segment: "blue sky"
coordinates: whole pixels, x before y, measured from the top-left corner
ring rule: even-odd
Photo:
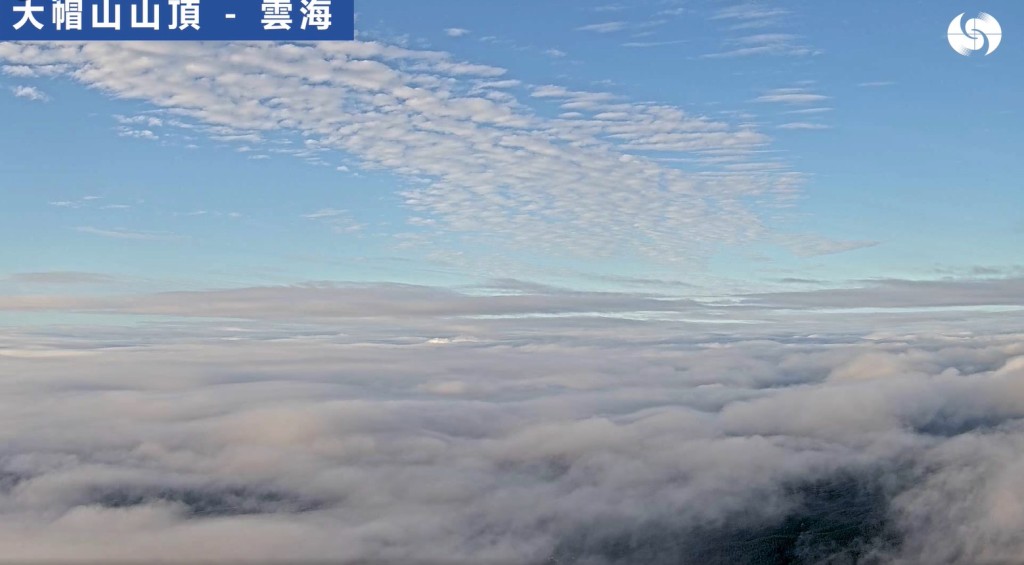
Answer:
[[[322,281],[384,281],[453,287],[508,277],[596,291],[643,287],[651,280],[675,282],[674,294],[700,296],[779,290],[791,278],[838,286],[869,279],[924,279],[1016,274],[1024,241],[1019,93],[1024,8],[1014,2],[916,2],[843,4],[823,2],[482,2],[359,2],[357,42],[290,49],[276,44],[124,44],[114,45],[0,44],[0,111],[7,121],[0,145],[4,205],[0,209],[0,272],[7,294],[36,294],[40,287],[12,282],[19,273],[68,272],[101,274],[119,282],[96,286],[106,291],[191,290]],[[999,19],[1006,39],[992,56],[961,57],[944,40],[951,18],[984,10]],[[325,77],[307,76],[325,61],[348,61]],[[298,125],[282,118],[312,107],[319,112]],[[481,155],[481,144],[498,144],[501,154]],[[493,170],[477,159],[508,159]],[[239,85],[216,82],[236,70]]]

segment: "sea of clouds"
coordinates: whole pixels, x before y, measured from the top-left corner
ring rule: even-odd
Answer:
[[[870,329],[894,321],[881,315],[840,315],[818,322],[769,324],[692,322],[659,317],[568,314],[553,316],[409,316],[339,320],[334,323],[167,321],[114,327],[7,328],[0,332],[0,557],[16,561],[324,561],[336,563],[985,563],[1020,562],[1024,552],[1024,335],[1012,332],[1014,314],[978,316],[987,330],[958,324],[969,314],[905,314],[899,330]]]

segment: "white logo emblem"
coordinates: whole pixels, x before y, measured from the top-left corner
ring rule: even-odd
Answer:
[[[1001,27],[997,20],[987,13],[981,12],[975,17],[963,22],[964,12],[953,19],[948,28],[947,38],[952,48],[962,55],[968,56],[988,46],[985,55],[993,53],[998,47],[1002,39]]]

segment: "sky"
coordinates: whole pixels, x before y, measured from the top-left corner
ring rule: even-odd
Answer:
[[[1020,562],[1024,553],[1024,333],[1024,197],[1020,191],[1024,6],[1012,1],[839,2],[698,0],[513,2],[383,0],[357,3],[356,41],[309,43],[238,42],[0,43],[0,445],[0,562],[255,561],[432,564],[941,563]],[[961,56],[946,41],[951,19],[984,11],[1001,23],[1003,41],[992,55]]]
[[[579,2],[505,4],[449,1],[441,3],[377,2],[358,5],[359,42],[313,45],[156,43],[3,45],[0,108],[8,124],[2,140],[5,200],[0,225],[5,240],[0,267],[8,275],[49,271],[98,273],[136,281],[135,290],[199,289],[332,280],[458,285],[511,277],[578,288],[618,291],[613,279],[676,280],[698,295],[778,290],[780,279],[802,278],[836,286],[867,279],[924,279],[1017,269],[1024,228],[1018,176],[1020,48],[1011,35],[1022,10],[1011,2],[985,4],[1007,31],[1007,41],[992,56],[959,57],[944,40],[947,21],[968,8],[952,2],[868,3],[853,10],[826,3],[750,4],[656,1],[615,4]],[[352,81],[323,76],[330,67],[360,74]],[[293,114],[304,109],[316,113],[304,121]]]

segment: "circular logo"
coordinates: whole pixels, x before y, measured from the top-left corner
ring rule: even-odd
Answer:
[[[1002,39],[1001,27],[997,20],[987,13],[981,12],[977,16],[964,22],[965,13],[961,13],[951,21],[948,29],[947,38],[952,48],[958,53],[965,56],[969,56],[985,49],[985,56],[993,53],[998,47]]]

